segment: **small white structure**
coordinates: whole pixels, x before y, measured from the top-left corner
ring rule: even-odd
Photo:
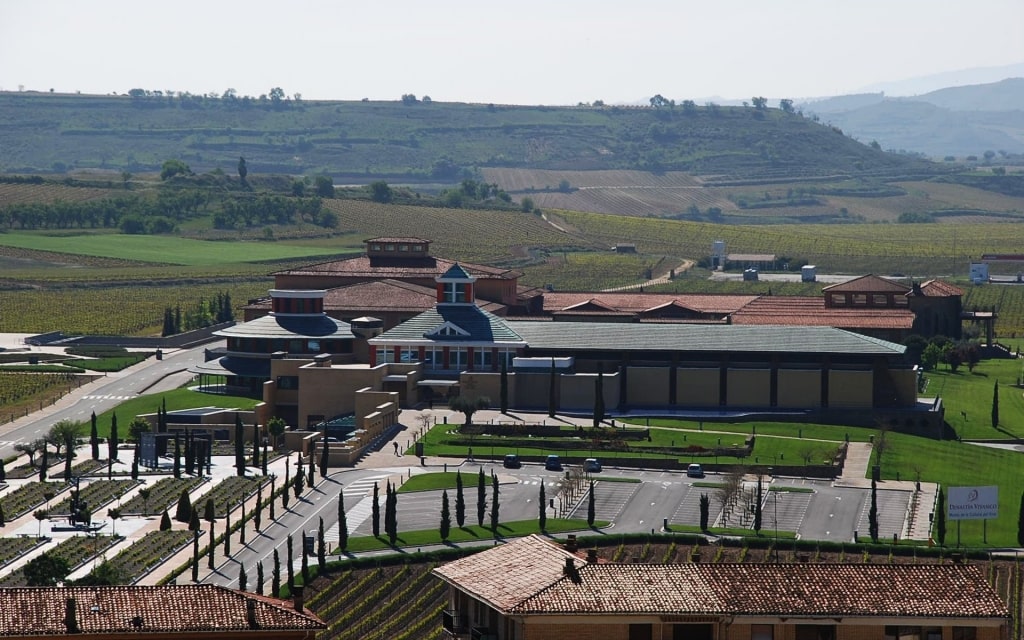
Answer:
[[[984,262],[972,262],[970,265],[969,278],[972,284],[981,284],[989,282],[989,264]]]
[[[816,282],[816,265],[806,265],[801,268],[801,282]]]
[[[725,240],[713,240],[712,255],[712,268],[715,269],[724,268],[725,256]]]

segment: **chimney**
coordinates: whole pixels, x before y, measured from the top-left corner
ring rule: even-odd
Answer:
[[[292,586],[292,590],[294,609],[300,613],[304,612],[304,601],[303,586],[295,585]]]
[[[571,575],[575,573],[575,564],[573,558],[565,558],[565,565],[563,571],[564,575]]]
[[[80,633],[80,629],[77,620],[77,606],[75,598],[68,598],[66,601],[66,613],[64,621],[68,633]]]
[[[250,629],[254,629],[258,628],[258,625],[256,617],[256,601],[250,598],[246,598],[246,616],[247,624]]]
[[[575,534],[570,534],[567,536],[567,540],[565,544],[565,549],[571,553],[575,553],[578,548],[576,536]]]
[[[597,563],[598,559],[597,548],[592,548],[587,550],[587,562],[592,564]]]

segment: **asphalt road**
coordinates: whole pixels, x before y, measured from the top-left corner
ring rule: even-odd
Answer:
[[[55,405],[33,413],[22,419],[0,426],[0,456],[6,457],[14,453],[14,445],[20,442],[27,442],[43,436],[55,422],[66,419],[87,423],[92,412],[100,413],[114,407],[128,399],[134,398],[166,377],[203,361],[204,349],[217,345],[214,343],[191,349],[166,354],[162,361],[151,358],[124,371],[109,374],[104,378],[78,390],[72,391],[70,395],[58,401]]]

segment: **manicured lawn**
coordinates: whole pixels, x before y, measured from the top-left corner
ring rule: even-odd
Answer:
[[[259,401],[251,398],[202,393],[185,389],[176,389],[168,392],[142,396],[125,401],[113,409],[97,415],[97,429],[101,437],[108,437],[110,428],[111,416],[116,412],[118,419],[118,429],[119,437],[123,442],[127,437],[128,425],[136,415],[155,413],[164,400],[168,411],[205,407],[213,407],[244,410],[252,409]],[[88,430],[89,419],[83,420]]]
[[[416,547],[441,544],[439,529],[399,532],[395,547]],[[493,540],[494,536],[489,526],[481,527],[476,525],[459,528],[453,522],[448,542],[469,542],[479,540]],[[500,538],[520,537],[535,533],[541,533],[537,520],[527,520],[500,523],[498,527]],[[349,538],[347,552],[358,552],[391,549],[386,536],[375,537],[371,536]],[[546,523],[545,532],[549,534],[590,530],[585,519],[559,519],[549,518]],[[604,521],[596,521],[593,528],[597,529],[609,525]]]
[[[971,373],[962,365],[956,373],[950,372],[946,365],[940,365],[938,370],[927,373],[928,385],[923,396],[941,396],[946,409],[946,420],[963,439],[1000,439],[1024,437],[1024,390],[1015,386],[1024,366],[1024,360],[994,359],[981,362]],[[993,429],[991,421],[993,393],[997,381],[999,386],[999,429]]]
[[[448,489],[454,489],[456,486],[456,477],[458,472],[440,472],[416,475],[407,480],[399,487],[398,492],[403,493]],[[462,477],[464,488],[471,484],[475,487],[477,482],[477,474],[466,474]]]

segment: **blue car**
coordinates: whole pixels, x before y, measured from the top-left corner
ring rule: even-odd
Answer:
[[[560,459],[558,455],[548,455],[545,462],[545,470],[562,471],[562,465]]]

